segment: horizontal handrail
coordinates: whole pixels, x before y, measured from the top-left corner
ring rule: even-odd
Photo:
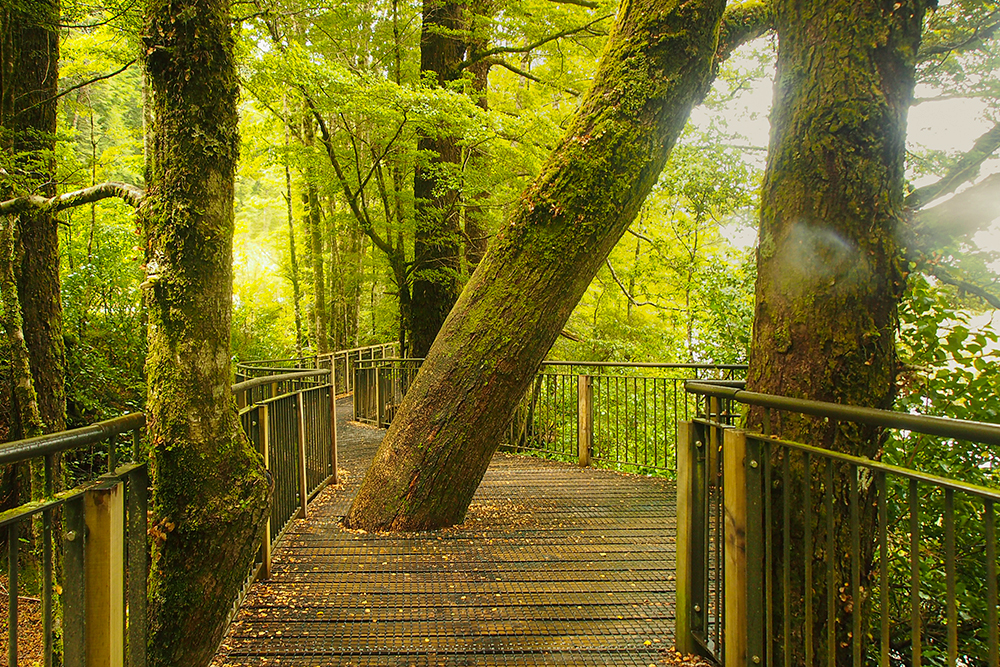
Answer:
[[[743,390],[714,383],[688,381],[685,385],[689,392],[738,401],[746,404],[769,408],[798,412],[815,416],[851,421],[888,428],[909,430],[925,434],[996,445],[1000,445],[1000,425],[941,417],[909,414],[894,411],[779,396]]]
[[[724,370],[745,370],[748,366],[740,364],[676,363],[646,362],[598,362],[576,361],[553,361],[547,360],[542,362],[541,367],[556,366],[590,368],[604,368],[608,367],[629,368],[675,369]],[[388,357],[386,358],[368,359],[357,361],[359,365],[374,363],[399,362],[423,362],[424,358],[402,358]]]
[[[277,375],[271,375],[254,378],[232,385],[232,392],[245,391],[260,386],[267,385],[279,382],[312,377],[330,375],[330,369],[324,368],[288,373]]]
[[[100,442],[114,436],[141,428],[145,425],[146,419],[144,413],[134,413],[107,420],[85,427],[22,440],[0,446],[0,464],[10,464]]]
[[[543,361],[543,366],[597,367],[651,368],[677,369],[734,370],[745,370],[748,366],[741,364],[682,363],[648,362],[595,362],[573,361],[547,361]]]

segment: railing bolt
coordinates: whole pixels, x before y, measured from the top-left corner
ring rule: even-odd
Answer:
[[[699,448],[703,446],[703,442],[700,440],[696,441],[696,447],[698,447],[700,447]]]
[[[696,613],[700,613],[702,610],[700,605],[696,604],[695,606],[694,604],[694,610]]]
[[[751,460],[750,463],[751,468],[752,468],[756,469],[758,466],[758,461],[756,460]]]
[[[77,532],[73,530],[71,530],[66,533],[65,532],[65,537],[66,541],[72,542],[73,540],[74,542],[77,537]]]
[[[752,658],[753,663],[758,664],[762,663],[761,662],[761,660],[760,656],[756,655]]]

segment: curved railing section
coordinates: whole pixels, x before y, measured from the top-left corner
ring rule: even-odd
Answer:
[[[543,364],[516,409],[501,446],[505,450],[640,474],[672,475],[674,470],[678,423],[694,412],[695,400],[684,391],[684,382],[694,379],[732,380],[745,377],[745,365],[548,361]],[[361,361],[354,364],[354,419],[386,429],[394,417],[423,360],[387,358]]]
[[[766,432],[783,411],[897,431],[903,437],[919,434],[937,437],[943,449],[956,439],[1000,447],[1000,426],[797,399],[745,391],[739,386],[691,381],[686,389],[702,403],[697,415],[682,424],[678,453],[677,642],[680,651],[705,653],[726,664],[920,665],[922,660],[949,665],[1000,665],[996,512],[1000,490],[825,449],[818,443],[789,442],[778,434],[749,432],[734,425],[750,405],[762,410]],[[997,456],[977,464],[996,467]]]

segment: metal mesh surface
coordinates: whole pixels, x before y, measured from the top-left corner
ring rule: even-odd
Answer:
[[[464,525],[451,529],[423,533],[365,534],[343,530],[338,523],[348,508],[383,432],[351,426],[341,421],[339,438],[343,485],[324,490],[306,520],[295,520],[275,554],[272,580],[255,584],[227,635],[213,665],[404,665],[408,666],[465,665],[664,665],[664,650],[673,645],[674,599],[674,488],[670,482],[572,466],[528,457],[497,454],[476,494]]]

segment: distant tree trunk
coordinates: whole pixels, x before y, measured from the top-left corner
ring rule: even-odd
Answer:
[[[307,165],[305,175],[305,189],[302,195],[305,212],[306,231],[309,235],[314,305],[314,331],[317,353],[324,354],[329,351],[329,321],[326,296],[323,250],[322,214],[315,171],[311,166]],[[314,120],[306,113],[303,120],[303,137],[306,145],[312,147],[315,142]]]
[[[493,11],[493,0],[475,0],[470,6],[468,30],[470,34],[468,59],[474,63],[469,68],[472,75],[472,89],[477,94],[476,104],[484,111],[488,110],[488,79],[490,67],[490,60],[482,56],[490,46],[488,40],[484,35],[483,27],[476,23]],[[489,193],[482,188],[475,188],[467,194],[464,209],[464,219],[465,261],[470,274],[475,270],[485,254],[489,233],[486,210],[483,204],[489,197]],[[468,168],[474,172],[488,170],[489,155],[482,147],[474,146],[468,161]]]
[[[301,293],[299,281],[299,268],[296,248],[294,218],[293,214],[291,176],[287,153],[289,149],[289,129],[285,124],[285,140],[286,156],[284,161],[286,214],[289,238],[289,276],[293,291],[293,301],[295,332],[295,341],[296,357],[302,358],[304,344],[302,327],[301,308]]]
[[[414,262],[411,296],[410,343],[412,356],[421,357],[425,356],[458,296],[460,289],[460,211],[458,190],[448,182],[460,165],[461,151],[455,136],[422,136],[418,141],[418,150],[427,153],[428,164],[417,163],[414,179],[415,219]],[[464,59],[466,44],[460,33],[464,28],[464,4],[451,0],[424,0],[421,39],[421,74],[432,73],[440,85],[456,80],[460,73],[459,66]]]
[[[707,88],[724,0],[637,0],[624,3],[590,91],[567,133],[491,245],[448,318],[379,449],[345,521],[349,526],[371,530],[433,529],[460,522],[498,444],[508,420],[540,364],[600,266],[633,219],[655,181],[692,108]]]
[[[143,285],[149,316],[147,371],[148,381],[148,438],[152,449],[154,488],[151,533],[154,539],[150,586],[150,666],[207,665],[224,630],[225,619],[249,571],[268,502],[268,488],[261,461],[242,431],[231,392],[230,342],[234,176],[239,144],[236,107],[237,88],[228,0],[147,0],[143,44],[154,117],[152,180],[143,209],[147,238],[147,278]]]
[[[776,5],[779,46],[771,139],[762,198],[756,308],[747,387],[754,391],[878,408],[889,408],[894,398],[896,306],[904,287],[897,242],[900,222],[905,214],[902,195],[906,117],[911,98],[914,66],[927,1],[779,0]],[[812,443],[856,455],[877,457],[880,444],[878,431],[780,412],[771,425],[782,438]],[[838,586],[850,580],[851,549],[846,501],[848,481],[837,468],[835,531]],[[792,526],[793,602],[813,594],[817,609],[825,609],[825,583],[803,581],[802,523]],[[850,663],[851,609],[862,611],[864,601],[837,602],[837,665]],[[874,486],[863,494],[862,585],[865,589],[872,556]],[[816,613],[816,662],[826,661],[826,614]],[[825,544],[825,514],[820,506],[812,519],[817,545]],[[793,507],[801,507],[801,487],[787,489]],[[820,478],[813,475],[814,498],[820,498]],[[754,413],[750,425],[760,427],[762,416]],[[817,578],[826,576],[824,565],[814,568]],[[792,611],[802,623],[801,608]]]

